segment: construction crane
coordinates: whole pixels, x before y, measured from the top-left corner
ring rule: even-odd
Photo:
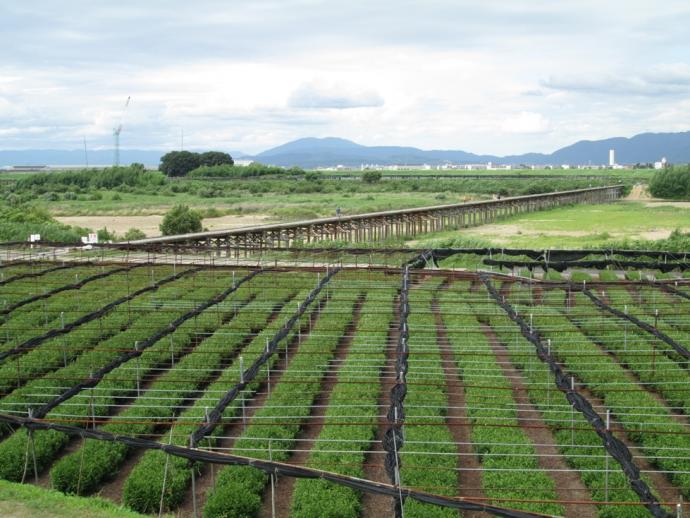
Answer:
[[[119,151],[120,153],[120,135],[122,128],[122,124],[125,113],[129,105],[132,96],[128,96],[123,109],[117,126],[113,129],[114,143],[114,166],[119,166],[120,160]]]

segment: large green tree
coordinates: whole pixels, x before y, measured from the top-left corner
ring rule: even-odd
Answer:
[[[200,154],[200,166],[234,165],[234,161],[230,154],[224,152],[216,151],[209,151]]]
[[[159,168],[165,175],[172,177],[178,177],[187,175],[191,171],[201,165],[200,154],[187,151],[171,151],[162,156]]]

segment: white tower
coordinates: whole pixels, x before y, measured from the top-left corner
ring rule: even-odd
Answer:
[[[610,149],[609,152],[609,166],[612,167],[615,165],[615,151],[614,149]]]

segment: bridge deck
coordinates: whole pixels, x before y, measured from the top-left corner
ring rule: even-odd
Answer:
[[[199,243],[253,248],[257,247],[289,245],[300,240],[308,242],[329,239],[346,239],[355,242],[378,240],[401,235],[415,235],[419,233],[442,230],[449,226],[468,226],[488,223],[500,217],[574,203],[601,203],[617,199],[621,194],[622,186],[609,186],[550,193],[511,197],[499,199],[421,207],[325,218],[244,227],[240,228],[174,235],[131,241],[130,245],[181,244]]]

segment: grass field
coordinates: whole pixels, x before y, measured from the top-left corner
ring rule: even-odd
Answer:
[[[598,205],[581,205],[555,209],[517,216],[492,224],[471,228],[432,234],[407,243],[423,247],[450,243],[455,239],[478,240],[498,246],[536,248],[577,248],[602,246],[608,242],[629,239],[653,240],[666,238],[675,229],[690,233],[690,202],[676,202],[623,201],[614,204]]]
[[[42,205],[56,216],[105,215],[115,216],[163,214],[172,206],[179,203],[186,204],[205,213],[210,207],[222,214],[258,214],[284,220],[330,216],[334,215],[336,207],[340,207],[344,214],[349,214],[465,201],[476,197],[470,194],[459,193],[411,192],[376,192],[355,194],[346,192],[312,193],[298,194],[269,192],[256,194],[246,193],[218,198],[205,198],[201,196],[184,193],[180,193],[173,196],[155,196],[151,195],[122,193],[113,200],[115,193],[105,193],[102,200],[85,200],[50,202]]]
[[[618,177],[582,178],[565,175],[543,179],[455,179],[451,180],[419,179],[394,179],[370,183],[361,181],[320,179],[315,175],[286,179],[277,178],[230,179],[226,181],[204,181],[196,179],[171,180],[156,172],[148,172],[135,168],[121,168],[105,171],[89,171],[25,175],[14,183],[0,183],[0,210],[9,209],[14,213],[0,224],[0,232],[6,240],[20,240],[28,238],[27,225],[36,224],[36,212],[59,218],[66,224],[97,230],[107,227],[121,235],[131,228],[138,228],[150,236],[157,235],[160,218],[175,205],[184,204],[201,211],[208,229],[232,228],[249,220],[263,222],[302,220],[334,215],[337,208],[345,215],[461,202],[497,196],[514,196],[583,188],[621,182]],[[35,230],[47,239],[61,239],[70,233],[69,229],[52,227],[45,217],[41,217],[42,228]],[[624,183],[627,188],[633,184],[630,176]]]
[[[7,518],[32,518],[38,516],[54,518],[73,518],[77,516],[84,518],[143,518],[144,515],[139,514],[101,498],[88,498],[66,495],[60,492],[29,485],[0,481],[0,516]]]

